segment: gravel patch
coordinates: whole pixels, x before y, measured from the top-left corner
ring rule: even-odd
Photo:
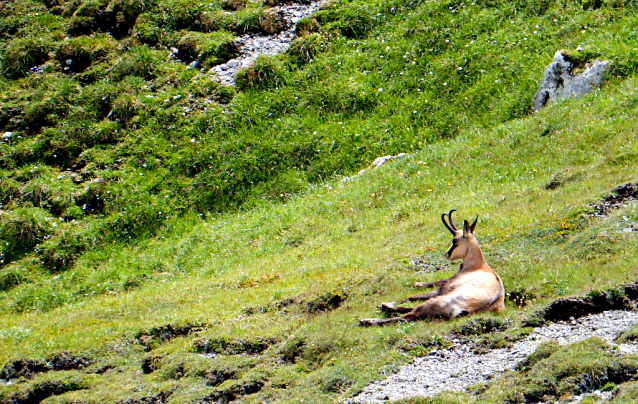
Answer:
[[[513,368],[533,352],[543,342],[554,340],[563,345],[580,341],[593,337],[599,337],[617,348],[623,354],[638,354],[638,344],[619,344],[612,343],[619,333],[638,322],[638,313],[631,311],[611,310],[602,313],[585,316],[575,320],[558,322],[536,328],[529,336],[515,344],[510,348],[495,349],[484,355],[477,355],[472,352],[473,348],[468,344],[457,344],[445,350],[433,350],[427,357],[417,358],[412,364],[404,366],[395,374],[386,379],[368,385],[361,394],[347,401],[348,404],[361,403],[375,403],[398,400],[417,396],[428,397],[447,390],[461,391],[470,385],[498,378],[502,372]],[[585,396],[574,396],[573,404],[581,401]]]
[[[256,59],[262,55],[276,55],[286,51],[290,46],[295,36],[296,23],[302,18],[306,17],[312,14],[322,5],[325,0],[319,1],[313,1],[306,4],[293,4],[270,8],[270,10],[282,15],[285,25],[288,29],[277,34],[270,35],[248,34],[238,37],[235,42],[240,47],[240,55],[236,59],[232,59],[224,64],[213,67],[208,73],[217,75],[221,83],[225,85],[235,85],[234,77],[241,68],[246,68]]]

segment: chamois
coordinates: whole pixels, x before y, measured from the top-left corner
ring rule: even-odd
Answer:
[[[453,236],[452,245],[445,254],[445,258],[451,261],[462,260],[458,272],[449,279],[437,281],[432,283],[416,283],[414,287],[433,287],[438,286],[438,290],[425,294],[416,295],[397,302],[387,303],[382,303],[379,307],[382,311],[392,313],[406,313],[397,317],[381,319],[361,319],[360,324],[364,326],[386,324],[401,321],[410,321],[425,317],[450,319],[462,315],[490,311],[498,313],[504,309],[504,288],[501,279],[486,263],[481,250],[473,235],[479,217],[470,225],[466,219],[462,230],[457,229],[452,220],[452,213],[457,210],[452,210],[447,214],[442,214],[441,218],[443,223]],[[422,301],[426,301],[415,308],[395,306],[407,301]]]

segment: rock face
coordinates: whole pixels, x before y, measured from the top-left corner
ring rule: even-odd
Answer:
[[[592,89],[601,84],[605,77],[604,74],[610,61],[595,61],[582,66],[563,51],[557,51],[554,56],[553,62],[546,67],[539,89],[532,100],[532,111],[537,111],[553,100],[558,99],[563,99],[583,95],[589,93]],[[580,67],[584,68],[581,73],[574,75],[575,70]]]

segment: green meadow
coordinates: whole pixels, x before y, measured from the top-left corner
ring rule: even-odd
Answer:
[[[638,75],[638,5],[630,1],[389,1],[328,1],[314,16],[299,21],[297,37],[286,54],[263,58],[237,75],[237,87],[220,86],[206,70],[238,55],[232,39],[245,33],[269,33],[283,29],[267,2],[164,0],[22,0],[0,3],[0,133],[14,133],[0,148],[0,363],[5,370],[21,360],[41,369],[0,385],[0,403],[270,402],[340,402],[434,348],[451,346],[453,338],[472,343],[478,349],[505,346],[525,336],[536,313],[558,297],[583,296],[638,280],[638,204],[634,201],[599,217],[594,207],[618,185],[638,182]],[[507,372],[499,381],[408,403],[518,403],[557,400],[575,393],[573,380],[591,374],[596,388],[614,391],[613,404],[638,400],[638,357],[613,355],[606,343],[593,339],[564,347],[542,345],[523,368]],[[458,268],[442,258],[451,241],[439,215],[457,208],[457,221],[479,217],[476,235],[488,262],[503,279],[508,294],[505,313],[371,328],[360,327],[357,319],[381,316],[376,305],[418,293],[410,285],[450,277]],[[559,48],[581,61],[611,60],[606,84],[585,97],[557,102],[532,115],[529,107],[545,67]],[[377,157],[402,152],[409,156],[354,177]],[[604,377],[619,369],[632,377],[615,384]],[[498,330],[482,333],[480,322],[498,323]],[[180,61],[168,58],[171,47],[179,49]],[[635,341],[635,329],[621,337]]]

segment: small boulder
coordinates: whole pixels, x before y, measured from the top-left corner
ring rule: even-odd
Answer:
[[[2,136],[2,140],[6,142],[10,140],[13,135],[13,132],[5,132]]]
[[[382,165],[392,160],[399,159],[406,157],[408,155],[405,153],[399,153],[398,155],[394,156],[390,155],[376,158],[372,163],[370,167],[376,169],[380,167]]]
[[[554,56],[553,62],[546,67],[540,86],[532,101],[532,110],[536,112],[553,100],[580,96],[588,93],[594,88],[603,82],[609,61],[594,61],[583,65],[571,57],[564,51],[557,51]],[[582,71],[578,75],[574,70],[582,67]]]

